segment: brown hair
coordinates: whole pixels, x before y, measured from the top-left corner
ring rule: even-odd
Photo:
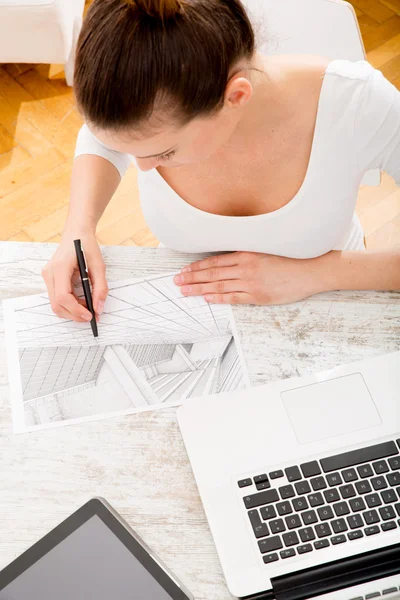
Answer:
[[[197,116],[211,114],[222,106],[225,91],[231,69],[239,60],[252,58],[255,47],[254,32],[241,0],[94,0],[85,19],[78,43],[75,68],[74,85],[78,105],[88,122],[99,128],[116,130],[141,124],[151,116],[155,107],[160,106],[182,122],[187,122]]]

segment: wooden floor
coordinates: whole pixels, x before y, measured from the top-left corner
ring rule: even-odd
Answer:
[[[69,185],[76,136],[81,124],[81,119],[75,107],[72,92],[65,84],[62,66],[8,64],[0,66],[0,240],[59,242],[67,212]],[[363,37],[369,61],[400,89],[400,0],[353,0]],[[147,228],[140,209],[137,190],[135,168],[131,167],[99,223],[98,238],[102,244],[152,246],[158,243]],[[364,187],[360,191],[357,209],[364,228],[369,249],[400,246],[400,191],[389,176],[383,174],[381,187]]]

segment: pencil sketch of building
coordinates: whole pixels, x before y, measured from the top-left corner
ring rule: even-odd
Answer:
[[[206,304],[202,298],[184,298],[169,276],[140,282],[111,284],[104,314],[99,325],[99,338],[94,338],[88,325],[59,319],[52,313],[47,297],[32,297],[29,306],[15,310],[23,403],[26,427],[105,414],[121,414],[158,405],[181,402],[199,396],[245,388],[246,374],[232,329],[232,321],[230,307]]]

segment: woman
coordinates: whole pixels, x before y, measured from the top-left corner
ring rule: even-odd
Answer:
[[[55,314],[78,321],[90,320],[91,315],[74,297],[72,284],[77,268],[72,239],[82,238],[93,287],[94,306],[98,316],[102,311],[107,293],[104,263],[94,235],[97,223],[132,158],[139,168],[139,188],[143,211],[149,227],[165,246],[188,252],[223,251],[218,256],[189,265],[174,279],[184,295],[203,295],[208,302],[266,304],[293,302],[319,292],[340,289],[400,289],[400,252],[373,252],[364,249],[362,230],[354,212],[359,184],[366,170],[377,167],[387,171],[400,184],[400,93],[365,61],[330,60],[317,56],[263,56],[255,51],[254,33],[240,0],[95,0],[86,17],[78,44],[74,85],[78,104],[86,122],[79,135],[73,172],[70,209],[61,244],[43,272]]]

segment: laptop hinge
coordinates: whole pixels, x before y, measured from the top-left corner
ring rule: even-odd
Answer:
[[[272,590],[268,590],[255,595],[248,596],[244,597],[241,597],[240,600],[274,600],[275,596]]]
[[[288,575],[276,577],[271,580],[274,594],[276,600],[304,600],[385,577],[400,574],[400,543],[379,549],[292,573]]]

